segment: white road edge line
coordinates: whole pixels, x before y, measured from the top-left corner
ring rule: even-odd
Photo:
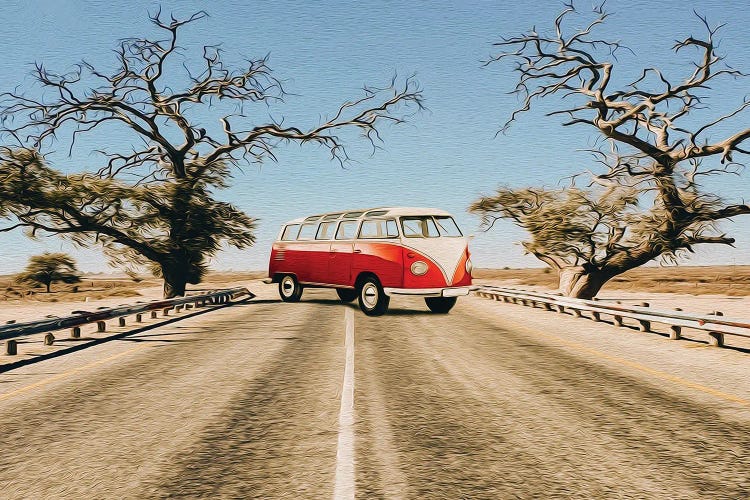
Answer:
[[[334,500],[350,500],[355,498],[354,444],[354,316],[352,308],[345,307],[345,347],[346,355],[339,419],[337,455],[335,477]]]

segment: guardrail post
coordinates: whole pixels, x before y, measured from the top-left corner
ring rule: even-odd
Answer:
[[[580,310],[576,309],[572,309],[572,315],[577,318],[583,317],[582,316],[582,314]]]
[[[201,307],[201,301],[197,301],[194,303],[194,307],[197,309]]]
[[[182,310],[183,306],[181,305],[177,305],[175,308],[175,312],[178,313]]]
[[[71,335],[70,333],[71,338],[80,338],[81,330],[81,328],[77,326],[71,329]]]
[[[601,317],[599,312],[593,311],[591,313],[591,319],[596,322],[597,322],[601,321]],[[599,298],[595,297],[592,297],[591,301],[599,301]]]
[[[163,311],[163,316],[168,316],[169,314],[169,312],[171,308],[164,308]]]
[[[720,332],[708,331],[709,339],[709,345],[716,347],[724,347],[724,334]],[[720,311],[714,311],[712,314],[716,316],[723,316],[723,313]]]
[[[142,314],[138,313],[140,314],[136,314],[136,317],[135,322],[139,323],[142,322]]]
[[[677,325],[670,325],[669,330],[669,339],[672,340],[679,340],[681,337],[681,327]],[[682,311],[682,308],[676,307],[678,308],[674,308],[675,311]]]
[[[547,302],[543,302],[542,304],[544,309],[548,311],[550,311],[552,310],[552,306],[548,303]]]
[[[125,317],[122,317],[118,318],[118,324],[121,328],[122,327],[126,326],[126,321]]]
[[[193,307],[193,305],[191,304],[185,304],[184,306],[186,310],[191,310]]]
[[[639,331],[644,332],[650,332],[651,330],[651,322],[646,320],[638,320],[639,324]],[[649,303],[645,302],[643,302],[638,305],[641,307],[649,307]]]
[[[5,355],[17,355],[17,341],[13,339],[10,339],[5,341]]]
[[[159,316],[158,315],[157,311],[153,310],[155,311],[151,311],[150,316],[151,319],[155,319]]]
[[[49,332],[45,334],[44,339],[44,345],[51,346],[54,344],[55,337],[54,336],[51,332]]]
[[[105,332],[106,330],[106,322],[104,321],[97,321],[97,332]]]

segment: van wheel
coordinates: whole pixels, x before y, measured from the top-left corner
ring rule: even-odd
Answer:
[[[337,288],[336,291],[341,301],[346,302],[350,302],[357,298],[358,294],[356,290],[350,289]]]
[[[444,314],[448,313],[453,307],[457,301],[457,297],[426,297],[425,300],[427,306],[433,313]]]
[[[377,279],[373,277],[366,277],[359,287],[358,300],[360,308],[367,316],[379,316],[385,314],[388,308],[390,298],[384,292],[382,287]]]
[[[279,293],[282,300],[286,302],[298,302],[301,297],[303,289],[302,284],[301,286],[294,275],[284,275],[279,283]]]

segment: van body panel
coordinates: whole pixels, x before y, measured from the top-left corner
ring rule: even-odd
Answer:
[[[352,269],[352,263],[354,244],[352,241],[334,241],[330,243],[330,249],[329,253],[326,257],[327,265],[327,275],[320,280],[314,281],[317,283],[323,283],[335,285],[353,286]]]
[[[377,276],[383,287],[401,287],[403,282],[403,260],[402,249],[397,238],[394,242],[359,240],[354,243],[354,252],[352,267],[352,278],[355,279],[361,272],[371,272]]]
[[[430,286],[454,286],[454,278],[460,269],[462,261],[465,268],[465,258],[467,251],[467,240],[462,237],[418,238],[409,238],[403,237],[401,241],[404,248],[405,264],[403,270],[405,283],[410,283],[406,286],[422,287],[426,287],[417,283],[424,283],[426,278],[435,284]],[[422,260],[428,263],[428,272],[422,276],[414,276],[410,270],[411,263],[417,260]],[[442,280],[442,284],[437,284],[439,280],[438,273]],[[410,253],[421,257],[409,257]]]
[[[326,277],[328,270],[329,242],[320,242],[301,241],[297,242],[283,242],[272,252],[271,265],[273,273],[269,272],[271,277],[276,273],[288,273],[296,275],[299,281],[317,281]]]
[[[403,265],[402,268],[403,284],[403,288],[413,288],[418,289],[444,287],[448,285],[442,272],[439,266],[433,259],[413,248],[402,244]],[[416,275],[411,271],[411,266],[418,261],[426,262],[427,266],[426,274]]]
[[[467,269],[467,261],[469,261],[470,255],[469,251],[467,246],[465,251],[460,260],[457,268],[453,276],[452,282],[452,286],[468,286],[472,284],[472,280],[471,273]]]

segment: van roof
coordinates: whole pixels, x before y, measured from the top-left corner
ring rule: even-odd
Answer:
[[[343,219],[355,220],[364,217],[406,216],[411,215],[441,215],[450,216],[451,214],[441,209],[422,207],[374,207],[372,208],[346,210],[316,214],[310,216],[300,217],[286,222],[285,225],[295,223],[329,221]]]

